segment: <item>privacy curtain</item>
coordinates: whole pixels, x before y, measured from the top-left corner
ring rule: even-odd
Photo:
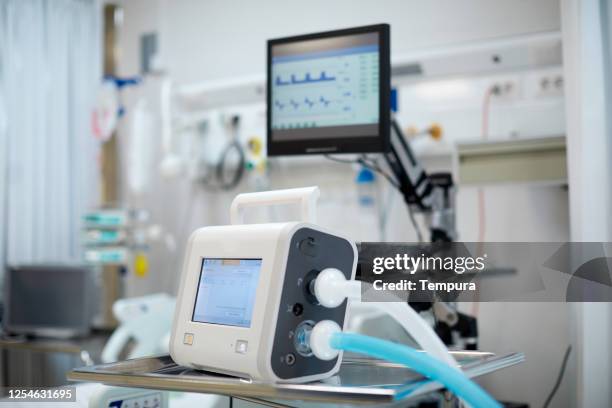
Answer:
[[[82,213],[96,202],[97,195],[96,167],[97,153],[96,144],[90,130],[91,108],[100,79],[101,61],[100,5],[94,0],[0,0],[0,228],[0,265],[39,262],[68,262],[80,259],[79,239]]]

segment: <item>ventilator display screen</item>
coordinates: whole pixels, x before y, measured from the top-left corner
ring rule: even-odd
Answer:
[[[262,259],[233,259],[203,258],[192,321],[196,322],[243,327],[247,328],[251,326],[255,297],[261,269]]]

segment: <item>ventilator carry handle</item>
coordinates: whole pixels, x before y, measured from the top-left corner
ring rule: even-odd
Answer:
[[[301,215],[302,221],[316,223],[316,207],[320,192],[318,185],[310,187],[250,193],[239,194],[234,199],[231,206],[230,213],[231,223],[234,225],[239,225],[244,223],[244,209],[248,206],[269,206],[285,204],[299,204],[301,208]]]

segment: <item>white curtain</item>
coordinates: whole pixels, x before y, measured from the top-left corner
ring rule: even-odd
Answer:
[[[0,265],[35,262],[67,262],[77,260],[81,257],[79,245],[82,212],[97,201],[97,146],[90,130],[91,108],[101,73],[101,6],[94,0],[0,0],[0,155],[0,225],[2,230],[0,260]]]

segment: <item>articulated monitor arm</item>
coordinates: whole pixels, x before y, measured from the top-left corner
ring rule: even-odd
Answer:
[[[455,188],[451,173],[447,172],[428,174],[417,160],[407,140],[404,136],[398,123],[392,118],[390,149],[384,156],[393,174],[394,179],[408,206],[424,214],[430,231],[430,238],[432,242],[453,242],[457,236],[455,226]],[[434,314],[439,314],[440,310],[444,311],[443,315],[451,320],[442,321],[439,315],[437,320],[441,322],[436,325],[436,329],[446,344],[454,344],[452,332],[456,330],[465,342],[465,347],[477,347],[477,324],[475,318],[466,315],[462,315],[442,302],[431,302],[409,302],[410,306],[415,310],[420,312],[434,308]]]
[[[392,118],[391,135],[391,150],[384,155],[407,205],[426,215],[432,242],[441,241],[450,242],[456,238],[454,204],[455,206],[455,190],[451,173],[439,173],[428,175],[415,157],[397,122]]]

